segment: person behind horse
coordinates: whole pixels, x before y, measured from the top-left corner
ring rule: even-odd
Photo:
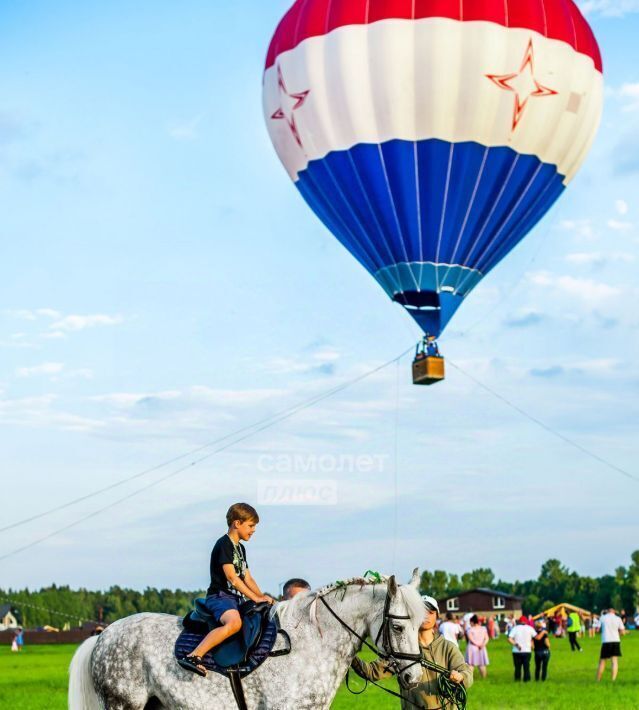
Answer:
[[[453,643],[445,639],[436,629],[436,622],[439,615],[438,602],[432,597],[424,595],[425,616],[419,630],[419,642],[422,659],[446,668],[450,673],[450,680],[456,683],[463,683],[467,690],[473,683],[473,669],[466,663],[458,647]],[[439,698],[437,694],[438,686],[438,674],[424,666],[420,683],[415,688],[407,689],[400,687],[402,697],[401,710],[411,710],[416,707],[420,708],[448,710],[452,706]],[[374,681],[392,677],[396,671],[389,662],[381,659],[368,663],[355,656],[350,667],[363,679]]]
[[[217,540],[212,550],[210,562],[210,572],[211,582],[207,592],[206,607],[214,619],[220,626],[212,630],[188,656],[178,661],[179,666],[205,677],[207,672],[201,659],[212,649],[242,629],[242,622],[238,606],[248,599],[256,603],[264,602],[273,603],[273,599],[263,593],[251,574],[247,563],[245,547],[240,541],[247,542],[253,535],[259,520],[257,512],[253,507],[245,503],[236,503],[229,508],[226,515],[228,532]]]
[[[282,597],[285,602],[286,601],[290,600],[299,593],[312,590],[310,584],[305,580],[301,578],[292,578],[283,584]]]
[[[550,637],[548,632],[544,627],[540,620],[535,622],[535,627],[536,635],[533,639],[535,668],[535,681],[540,681],[545,682],[547,678],[547,674],[550,657]]]
[[[567,619],[567,627],[570,646],[572,652],[577,651],[582,652],[583,650],[580,646],[577,640],[577,636],[581,632],[582,628],[581,618],[578,612],[574,611],[569,613]]]
[[[482,678],[487,678],[487,673],[486,667],[489,665],[489,659],[486,647],[489,642],[489,635],[486,627],[481,624],[478,617],[475,613],[470,620],[471,626],[467,633],[467,645],[465,659],[468,664],[473,667],[478,667]]]

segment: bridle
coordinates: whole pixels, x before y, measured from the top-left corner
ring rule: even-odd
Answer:
[[[386,653],[386,659],[391,661],[398,660],[402,660],[413,661],[410,665],[400,669],[400,671],[405,670],[421,660],[421,653],[411,654],[393,650],[392,643],[392,636],[390,627],[392,620],[411,620],[410,615],[406,615],[390,614],[391,595],[387,592],[383,612],[382,623],[375,640],[375,646],[378,647],[380,636],[382,640],[382,646]],[[380,654],[383,659],[384,655]]]
[[[410,615],[391,614],[390,609],[392,597],[388,591],[385,599],[381,625],[373,644],[349,626],[330,606],[323,596],[318,597],[325,607],[340,624],[380,658],[389,662],[393,665],[396,672],[401,679],[401,673],[416,664],[421,662],[421,653],[412,654],[394,650],[392,644],[391,624],[393,620],[411,620]],[[408,665],[401,667],[397,661],[402,660],[411,661]],[[382,649],[378,646],[381,636]]]
[[[390,627],[392,620],[411,620],[410,615],[390,614],[391,595],[387,590],[383,612],[382,623],[375,639],[374,645],[349,626],[330,606],[323,596],[318,597],[324,606],[341,625],[380,658],[388,662],[402,686],[402,673],[413,666],[418,664],[433,671],[438,674],[438,694],[443,701],[448,702],[458,710],[466,710],[466,691],[462,684],[457,685],[449,680],[450,671],[422,658],[421,653],[411,654],[392,650],[392,637]],[[373,681],[365,680],[386,693],[398,698],[416,707],[421,707],[404,697],[400,694]],[[351,693],[359,695],[366,690],[366,685],[362,691],[356,692],[349,686],[349,676],[347,671],[346,680],[346,686]],[[400,667],[399,660],[410,661],[407,665]],[[378,644],[381,637],[384,650],[380,650]],[[443,703],[440,710],[444,708]]]

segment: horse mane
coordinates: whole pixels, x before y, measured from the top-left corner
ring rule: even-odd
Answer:
[[[312,591],[298,593],[293,599],[278,603],[277,612],[281,622],[287,621],[297,611],[299,615],[297,623],[301,620],[301,615],[307,610],[310,620],[319,627],[317,616],[317,609],[319,600],[333,592],[343,591],[345,597],[354,588],[372,587],[386,585],[390,577],[386,575],[377,575],[372,577],[366,576],[357,576],[331,583]],[[424,613],[424,604],[417,590],[409,585],[398,585],[398,591],[413,618],[418,618]]]
[[[387,583],[390,577],[381,574],[378,579],[360,576],[353,577],[346,580],[341,580],[331,583],[312,592],[313,596],[318,599],[336,590],[343,590],[347,591],[349,587],[358,586],[358,587],[371,586]]]

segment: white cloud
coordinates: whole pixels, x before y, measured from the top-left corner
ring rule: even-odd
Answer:
[[[553,379],[565,376],[587,376],[592,378],[625,376],[627,368],[627,364],[615,358],[602,358],[598,359],[583,360],[558,364],[553,362],[535,366],[530,369],[530,374],[537,378]]]
[[[44,363],[40,365],[28,367],[21,367],[16,370],[16,376],[23,378],[46,375],[55,375],[61,373],[64,368],[64,364],[60,363]]]
[[[198,136],[198,128],[205,114],[199,114],[191,119],[179,124],[174,125],[168,129],[169,136],[178,141],[190,141],[196,139]]]
[[[44,318],[53,322],[49,324],[47,333],[42,334],[42,337],[49,339],[54,338],[64,338],[66,333],[79,331],[89,328],[101,326],[111,326],[121,324],[125,320],[122,315],[94,314],[81,315],[75,314],[65,315],[54,308],[41,308],[37,309],[23,309],[8,311],[9,316],[19,319],[34,322]]]
[[[569,367],[577,372],[593,375],[609,375],[623,373],[625,365],[622,361],[614,358],[600,358],[598,359],[584,360],[571,363]]]
[[[12,310],[8,311],[8,315],[12,317],[17,319],[33,321],[37,319],[35,312],[28,310],[20,309],[22,310]]]
[[[635,83],[624,83],[617,92],[619,97],[624,103],[623,110],[629,112],[639,111],[639,82]]]
[[[79,432],[91,432],[96,431],[103,426],[101,422],[66,412],[60,412],[55,409],[56,397],[51,394],[35,397],[12,399],[5,399],[0,392],[0,423],[36,428],[51,429]]]
[[[64,379],[83,379],[88,380],[93,379],[94,373],[92,369],[88,368],[82,368],[74,370],[68,371],[64,373]]]
[[[565,260],[569,263],[577,265],[596,266],[602,266],[609,262],[631,263],[635,261],[635,255],[623,252],[614,252],[607,254],[599,252],[574,252],[566,255]]]
[[[9,315],[15,318],[23,320],[34,321],[41,317],[44,317],[52,319],[62,317],[59,311],[49,308],[40,308],[38,309],[21,309],[8,311]]]
[[[607,284],[589,279],[577,278],[567,275],[560,276],[546,271],[532,273],[528,275],[529,280],[532,284],[546,288],[553,288],[566,294],[588,302],[596,302],[614,297],[620,294],[620,289]]]
[[[61,313],[55,309],[47,308],[36,309],[35,313],[37,316],[48,317],[46,318],[56,319],[61,317]]]
[[[580,8],[585,15],[591,15],[595,14],[607,17],[622,17],[628,14],[639,12],[639,0],[582,0],[578,2]]]
[[[119,315],[114,316],[101,314],[95,314],[93,315],[67,315],[55,321],[49,326],[52,331],[57,332],[74,332],[98,326],[111,326],[121,324],[125,319]]]
[[[596,239],[591,220],[589,219],[579,219],[577,220],[561,220],[559,224],[561,229],[575,234],[580,239],[586,241],[591,241]]]
[[[606,258],[602,253],[596,252],[579,252],[566,255],[565,260],[569,263],[580,265],[586,265],[601,266],[606,262]]]
[[[628,205],[626,201],[622,199],[615,200],[615,208],[617,213],[622,216],[627,214],[629,209]]]
[[[262,404],[282,397],[287,393],[283,390],[266,388],[262,389],[238,390],[218,389],[197,385],[181,390],[172,390],[142,393],[132,393],[120,392],[94,396],[89,399],[95,402],[104,403],[114,408],[122,410],[129,410],[141,406],[151,406],[155,404],[168,404],[177,409],[185,409],[189,407],[219,407],[224,406],[230,409],[236,406],[244,407]]]
[[[287,358],[277,357],[262,363],[261,366],[268,372],[272,374],[298,374],[321,375],[325,376],[334,374],[337,363],[341,357],[341,353],[336,349],[326,345],[323,345],[304,353],[296,357]]]
[[[633,225],[631,222],[624,221],[620,221],[615,219],[611,219],[607,221],[607,226],[611,229],[615,231],[626,232],[632,229]]]

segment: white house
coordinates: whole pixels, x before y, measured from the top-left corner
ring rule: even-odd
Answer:
[[[0,606],[0,631],[4,631],[10,629],[18,627],[18,623],[16,618],[12,611],[11,604],[5,604]]]

